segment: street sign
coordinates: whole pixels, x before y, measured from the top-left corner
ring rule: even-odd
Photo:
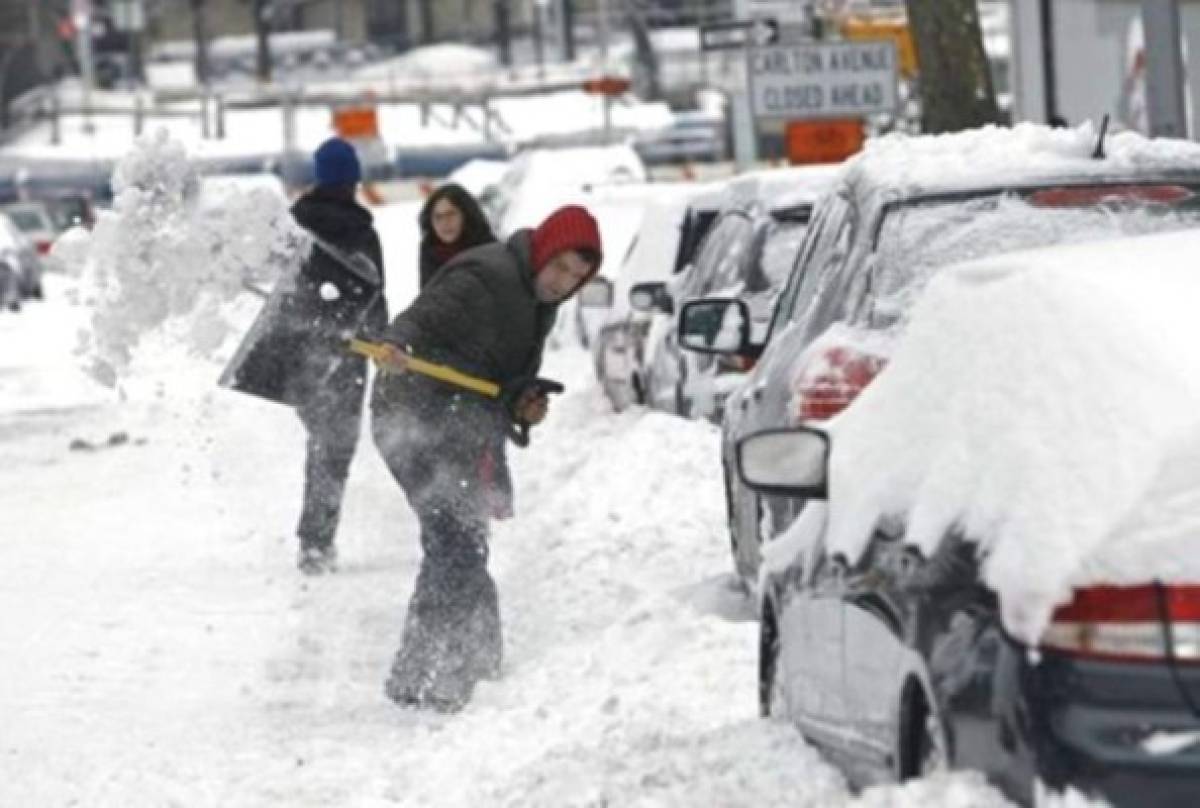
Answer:
[[[584,80],[581,86],[585,93],[610,97],[620,96],[629,91],[631,87],[631,82],[628,78],[617,76],[599,76],[601,77]]]
[[[864,125],[861,119],[835,119],[818,121],[792,121],[787,124],[785,140],[788,159],[790,164],[817,164],[841,162],[861,150],[865,139]]]
[[[787,23],[811,23],[814,12],[812,0],[735,0],[734,7],[734,16],[741,20],[750,20],[758,18],[765,18]]]
[[[345,107],[333,110],[333,127],[338,136],[350,140],[379,138],[379,126],[376,106],[370,105],[362,106]]]
[[[818,42],[753,49],[747,53],[752,112],[758,118],[782,118],[801,120],[841,117],[850,118],[894,111],[897,105],[897,54],[895,41]]]
[[[775,19],[760,19],[752,21],[740,21],[705,24],[700,27],[701,51],[744,48],[749,45],[763,47],[777,43],[779,39],[779,25]]]

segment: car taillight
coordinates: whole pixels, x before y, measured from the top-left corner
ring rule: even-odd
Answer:
[[[1182,662],[1200,663],[1200,585],[1151,585],[1129,587],[1101,586],[1076,590],[1072,602],[1056,610],[1041,640],[1042,647],[1076,655],[1130,661],[1163,661],[1167,656],[1166,637],[1171,636],[1173,655]]]
[[[718,367],[723,371],[745,373],[753,369],[756,363],[754,359],[747,357],[735,355],[720,355],[718,358]]]
[[[807,364],[793,388],[796,405],[795,413],[800,420],[824,420],[835,416],[847,407],[878,374],[886,364],[886,360],[878,356],[867,354],[845,347],[832,347],[819,354],[813,363]]]
[[[48,240],[39,240],[34,243],[38,253],[42,255],[48,254],[52,245],[52,242]]]

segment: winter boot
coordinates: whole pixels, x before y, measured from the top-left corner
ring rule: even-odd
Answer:
[[[302,547],[299,553],[298,562],[298,567],[301,572],[310,576],[322,575],[335,572],[337,567],[337,549],[331,545],[327,547]]]

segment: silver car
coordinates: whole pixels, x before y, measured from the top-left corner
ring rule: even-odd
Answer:
[[[0,274],[6,277],[0,280],[0,303],[11,310],[20,309],[20,301],[26,298],[39,298],[43,297],[42,280],[42,263],[33,244],[29,239],[6,213],[0,212],[0,266],[4,267]],[[8,287],[15,284],[15,297]]]

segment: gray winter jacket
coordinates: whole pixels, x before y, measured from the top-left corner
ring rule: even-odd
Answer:
[[[544,344],[556,318],[557,304],[542,303],[536,298],[530,255],[530,230],[521,230],[504,242],[487,244],[467,250],[446,264],[405,311],[398,315],[384,333],[384,340],[410,348],[417,357],[445,364],[504,386],[522,378],[535,376],[540,366]]]

